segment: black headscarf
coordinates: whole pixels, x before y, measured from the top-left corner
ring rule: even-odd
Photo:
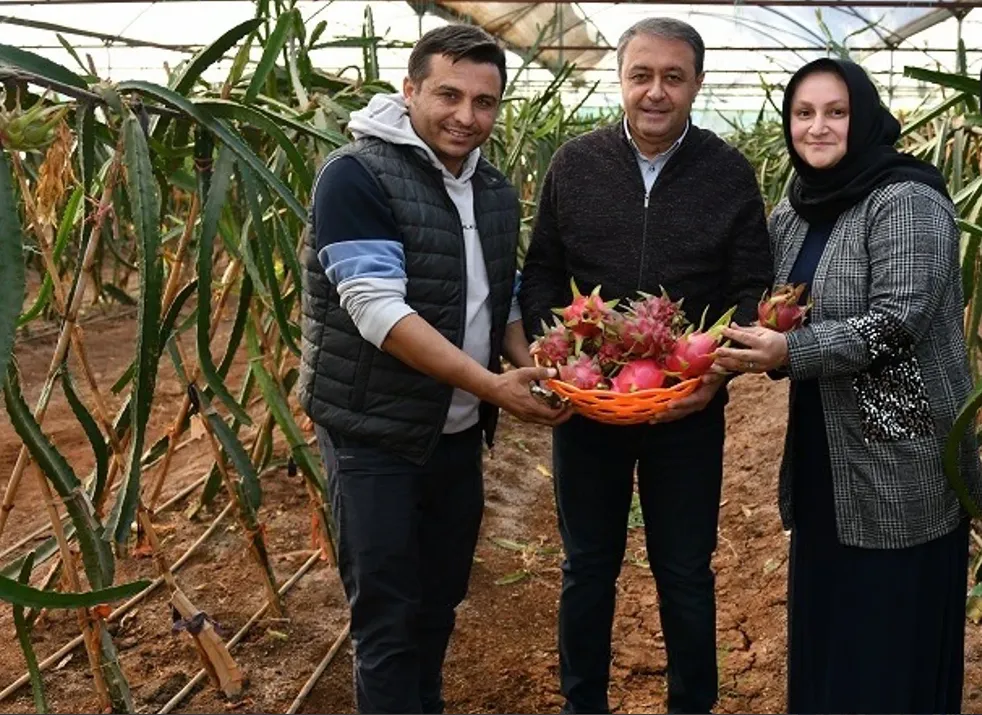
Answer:
[[[785,92],[783,106],[783,128],[785,140],[795,173],[788,190],[788,198],[795,211],[810,223],[833,221],[842,213],[868,196],[871,191],[889,184],[907,181],[918,181],[930,186],[947,196],[946,182],[937,168],[912,156],[898,152],[894,147],[900,135],[900,123],[882,103],[875,87],[865,71],[858,65],[849,61],[823,58],[804,65],[791,79]],[[847,86],[850,100],[849,123],[846,155],[835,165],[827,169],[816,169],[807,164],[794,149],[790,131],[791,104],[795,90],[803,78],[817,71],[833,71],[841,77]]]

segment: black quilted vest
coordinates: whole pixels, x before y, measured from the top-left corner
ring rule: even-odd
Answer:
[[[363,339],[346,311],[341,308],[336,288],[328,280],[318,259],[311,209],[303,248],[302,353],[298,391],[300,404],[314,422],[358,440],[365,440],[419,465],[427,461],[440,438],[454,389],[412,368]],[[455,207],[445,190],[441,173],[426,161],[416,149],[373,139],[361,139],[334,152],[328,160],[343,154],[354,156],[375,178],[388,200],[401,233],[408,277],[406,301],[416,312],[454,345],[461,347],[465,320],[466,274],[462,227]],[[513,290],[519,222],[517,193],[502,174],[482,158],[472,180],[477,224],[489,278],[492,318],[490,371],[500,372],[500,353]],[[497,418],[497,407],[482,402],[480,411],[485,440],[491,445]]]

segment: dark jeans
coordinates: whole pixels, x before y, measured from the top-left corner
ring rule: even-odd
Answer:
[[[441,671],[448,643],[455,624],[455,609],[466,593],[483,510],[480,428],[472,428],[460,434],[443,436],[433,457],[421,467],[377,447],[351,441],[317,428],[317,436],[327,470],[332,512],[338,528],[339,569],[351,612],[351,635],[354,646],[354,674],[358,710],[364,713],[440,713],[444,708]]]
[[[668,664],[668,712],[708,713],[718,697],[714,579],[710,562],[717,543],[717,524],[722,475],[725,395],[719,395],[705,411],[673,423],[654,426],[609,426],[576,416],[554,431],[554,466],[559,525],[565,552],[559,614],[560,687],[566,699],[564,712],[609,712],[608,689],[616,583],[625,553],[628,518],[637,466],[639,495],[644,517],[648,557],[656,583]]]

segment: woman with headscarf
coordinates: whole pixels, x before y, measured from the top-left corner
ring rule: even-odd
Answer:
[[[893,149],[901,130],[863,69],[852,62],[824,59],[805,65],[789,82],[783,104],[784,135],[795,172],[786,197],[769,218],[776,284],[805,284],[814,303],[804,326],[784,334],[761,327],[733,327],[724,332],[733,344],[719,350],[718,364],[726,370],[787,375],[791,379],[789,423],[778,493],[782,520],[790,530],[788,708],[791,713],[957,713],[961,709],[969,519],[943,470],[943,449],[955,416],[973,389],[963,333],[963,307],[956,214],[941,174],[932,166]],[[979,458],[974,434],[966,432],[961,444],[961,474],[977,504],[982,500]]]

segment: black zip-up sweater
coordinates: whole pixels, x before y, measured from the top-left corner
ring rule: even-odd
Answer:
[[[742,154],[709,131],[691,125],[681,145],[662,169],[647,198],[635,152],[625,135],[623,121],[568,141],[555,155],[545,178],[531,241],[522,272],[519,296],[526,333],[530,340],[541,333],[541,319],[552,325],[552,310],[571,301],[570,277],[574,278],[581,292],[590,292],[599,282],[604,300],[634,298],[638,290],[660,295],[662,285],[674,300],[682,299],[687,319],[698,324],[705,306],[709,306],[705,325],[712,325],[731,305],[739,305],[733,320],[745,326],[756,320],[756,306],[763,292],[771,287],[773,267],[761,194],[752,167]]]

